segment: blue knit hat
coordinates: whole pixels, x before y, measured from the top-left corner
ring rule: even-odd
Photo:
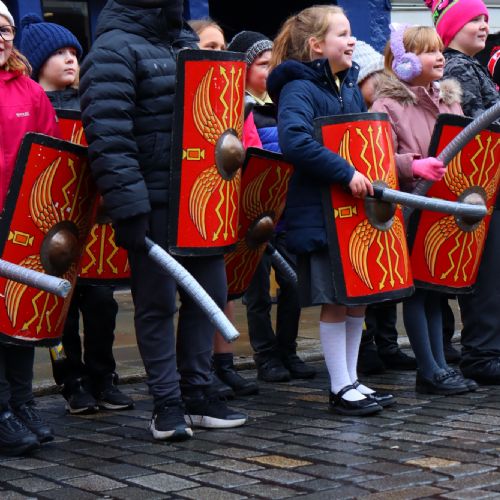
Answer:
[[[36,14],[32,13],[26,15],[21,19],[22,35],[20,49],[23,54],[31,64],[33,71],[32,77],[37,81],[39,72],[46,60],[58,50],[65,47],[72,47],[76,49],[78,59],[82,54],[82,48],[77,38],[67,29],[59,24],[45,22]]]

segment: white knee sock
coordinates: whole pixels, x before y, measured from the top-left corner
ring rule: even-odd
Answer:
[[[360,317],[346,316],[346,353],[347,367],[351,383],[354,383],[357,379],[357,364],[364,320],[364,317]],[[364,395],[373,393],[373,390],[361,384],[358,385],[357,390]]]
[[[330,323],[320,322],[320,338],[328,371],[330,377],[331,391],[336,394],[344,387],[352,384],[347,367],[346,352],[346,322]],[[361,400],[365,397],[356,390],[351,390],[342,395],[344,399],[351,401]]]

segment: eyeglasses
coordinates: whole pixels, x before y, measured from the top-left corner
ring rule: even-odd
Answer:
[[[10,41],[14,40],[16,32],[16,28],[14,26],[6,25],[0,27],[0,37],[5,41]]]

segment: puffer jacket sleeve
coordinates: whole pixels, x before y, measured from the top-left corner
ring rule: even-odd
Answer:
[[[82,66],[82,75],[80,86],[82,116],[88,147],[91,169],[99,190],[103,197],[107,211],[113,221],[121,220],[142,214],[147,214],[151,210],[148,192],[138,161],[138,147],[134,135],[134,119],[133,115],[136,103],[135,56],[124,49],[120,51],[99,47],[91,51]]]
[[[309,83],[301,80],[295,80],[286,84],[283,88],[280,95],[278,115],[278,131],[280,148],[286,159],[303,175],[310,176],[319,182],[327,184],[338,183],[346,185],[350,182],[355,172],[354,168],[345,160],[321,145],[314,137],[314,126],[313,121],[316,116],[314,111],[317,107],[313,101],[313,94],[304,86]]]

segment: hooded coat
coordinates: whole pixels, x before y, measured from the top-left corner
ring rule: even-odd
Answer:
[[[109,0],[99,16],[95,41],[81,68],[80,90],[82,114],[92,171],[110,217],[115,221],[149,213],[152,205],[168,205],[171,139],[173,119],[175,91],[176,58],[179,51],[187,47],[196,48],[197,35],[182,22],[182,1],[163,2],[163,8],[142,8],[140,0]]]
[[[327,239],[322,201],[323,188],[333,183],[348,185],[354,174],[354,168],[344,159],[321,145],[315,138],[314,119],[320,117],[350,113],[366,112],[366,107],[360,91],[356,83],[359,67],[355,62],[350,69],[338,74],[341,83],[339,92],[336,85],[327,60],[321,59],[308,63],[304,63],[294,60],[288,60],[276,67],[268,77],[267,86],[272,99],[278,106],[278,127],[279,145],[287,161],[293,164],[294,172],[290,181],[286,209],[287,245],[292,253],[301,254],[316,251],[327,247]]]
[[[412,191],[417,180],[413,177],[412,164],[414,159],[427,156],[432,135],[438,114],[442,113],[463,114],[460,104],[461,100],[461,92],[460,85],[456,81],[451,79],[432,84],[429,90],[421,86],[413,87],[391,76],[383,75],[379,83],[371,111],[387,113],[392,127],[397,170],[401,189],[405,191]]]

